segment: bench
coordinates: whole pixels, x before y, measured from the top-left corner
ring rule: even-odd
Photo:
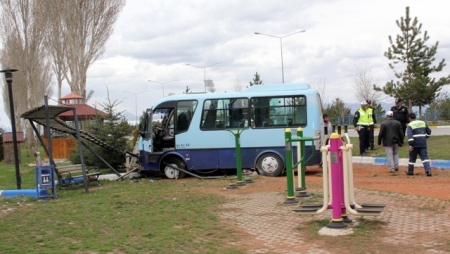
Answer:
[[[62,187],[70,186],[76,184],[85,182],[83,180],[82,164],[76,164],[74,165],[60,166],[56,166],[55,168],[57,173],[58,181],[59,185]],[[96,171],[91,171],[86,168],[86,176],[88,183],[88,184],[95,181],[96,182],[100,185],[100,183],[98,180],[101,173],[102,172]]]

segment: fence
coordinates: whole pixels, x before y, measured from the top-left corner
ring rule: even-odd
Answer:
[[[74,138],[58,138],[56,139],[52,139],[52,157],[56,159],[65,159],[69,158],[70,153],[73,148],[77,147],[77,140]],[[44,140],[45,146],[48,147],[47,142],[47,140]],[[45,158],[47,158],[47,155],[45,155]]]
[[[443,110],[426,110],[422,115],[421,120],[425,121],[429,125],[450,125],[450,118],[446,117],[448,113],[450,116],[450,109]],[[329,116],[330,122],[334,125],[342,125],[340,126],[346,125],[353,126],[353,120],[354,114],[350,114],[343,117],[339,116]],[[376,114],[377,124],[383,123],[385,117],[384,113]],[[419,117],[418,111],[413,111],[417,115],[418,119]]]

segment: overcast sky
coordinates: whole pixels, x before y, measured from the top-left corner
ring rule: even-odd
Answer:
[[[394,77],[383,54],[389,47],[388,35],[395,37],[400,31],[395,22],[405,15],[405,7],[410,6],[411,17],[417,17],[423,26],[422,31],[427,31],[430,37],[429,46],[439,41],[437,60],[445,58],[448,65],[439,75],[448,75],[450,71],[450,1],[442,0],[425,1],[385,0],[372,1],[366,0],[286,0],[282,1],[256,0],[233,0],[221,1],[199,0],[128,0],[116,23],[114,32],[107,43],[105,54],[91,66],[88,72],[87,89],[95,92],[88,104],[105,103],[108,87],[111,99],[121,101],[120,108],[134,115],[137,109],[138,115],[164,96],[170,93],[180,94],[188,87],[194,92],[204,92],[204,78],[213,80],[218,92],[233,92],[238,85],[244,89],[257,71],[265,84],[282,82],[280,39],[263,35],[255,35],[255,32],[281,37],[291,35],[282,39],[285,83],[304,82],[316,87],[324,83],[326,88],[325,99],[327,104],[337,97],[348,103],[358,103],[351,78],[358,74],[357,67],[368,70],[377,85],[382,86]],[[8,128],[10,123],[1,104],[0,113],[1,128]],[[63,96],[71,92],[67,84],[63,89]],[[394,98],[384,97],[384,102],[393,103]],[[164,85],[147,81],[168,82]],[[306,32],[289,35],[302,30]],[[208,68],[197,68],[188,64]],[[56,99],[56,89],[52,98]],[[444,90],[449,91],[448,85]]]

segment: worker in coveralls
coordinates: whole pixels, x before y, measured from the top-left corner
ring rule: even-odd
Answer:
[[[362,156],[366,154],[366,150],[369,146],[370,131],[369,128],[370,124],[373,122],[372,117],[373,116],[369,115],[370,112],[366,109],[368,109],[368,105],[366,100],[365,100],[360,103],[361,108],[355,112],[353,120],[353,125],[359,136],[359,140],[360,154]]]
[[[416,115],[413,113],[409,113],[408,116],[410,122],[407,128],[407,134],[409,146],[409,156],[408,171],[404,171],[408,175],[414,175],[414,167],[418,154],[422,162],[425,172],[428,177],[432,177],[430,162],[427,152],[427,139],[431,134],[431,130],[424,121],[416,119]]]

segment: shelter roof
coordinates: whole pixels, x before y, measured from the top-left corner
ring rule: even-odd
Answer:
[[[65,97],[60,98],[61,100],[70,99],[84,99],[83,97],[74,93],[68,93],[70,94],[63,96]]]
[[[46,112],[46,106],[44,105],[28,111],[22,114],[21,117],[37,123],[46,127],[49,126],[51,129],[76,136],[77,134],[77,129],[69,125],[60,118],[59,115],[66,112],[71,111],[75,108],[74,107],[57,105],[47,105],[48,119]],[[101,146],[109,149],[118,151],[123,152],[108,144],[98,139],[92,135],[82,130],[79,130],[80,137],[81,137]]]
[[[8,143],[13,142],[13,132],[4,132],[2,136],[3,137],[3,141],[4,143]],[[16,138],[17,142],[24,142],[24,133],[21,131],[17,132],[16,133]]]
[[[76,110],[76,112],[78,119],[83,119],[92,118],[96,116],[103,117],[107,115],[106,113],[102,111],[92,107],[86,104],[70,104],[70,107],[74,107]],[[72,120],[73,118],[73,111],[71,110],[69,111],[65,111],[60,114],[60,118],[63,120]]]

